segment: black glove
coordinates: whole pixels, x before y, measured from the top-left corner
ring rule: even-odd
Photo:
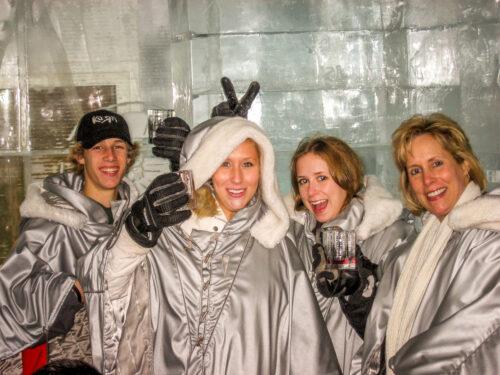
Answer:
[[[318,243],[315,243],[312,248],[312,252],[313,258],[312,266],[316,275],[316,284],[319,291],[322,294],[326,297],[334,297],[340,292],[338,280],[339,276],[339,270],[335,269],[326,269],[326,259],[324,249],[322,245]]]
[[[157,128],[155,136],[152,143],[156,146],[151,150],[155,156],[170,159],[171,163],[172,171],[179,171],[179,162],[181,150],[184,142],[190,131],[189,125],[182,119],[178,117],[170,117],[163,120],[163,123]]]
[[[371,309],[375,295],[377,278],[376,277],[376,273],[377,265],[369,261],[361,252],[357,246],[357,254],[356,258],[357,262],[357,270],[359,277],[359,283],[357,288],[351,295],[347,296],[343,295],[339,297],[340,306],[350,324],[361,338],[364,338],[364,332],[368,315]]]
[[[148,187],[142,197],[134,203],[125,221],[126,229],[133,240],[143,247],[151,247],[155,245],[162,229],[167,226],[175,225],[189,218],[192,212],[188,210],[176,211],[181,207],[187,203],[189,199],[186,188],[181,179],[180,175],[173,173],[168,173],[156,177]]]
[[[232,117],[237,116],[247,118],[247,114],[253,101],[257,95],[260,89],[259,83],[255,81],[251,82],[244,96],[238,101],[235,90],[229,78],[223,77],[221,80],[221,84],[223,88],[227,101],[222,102],[213,108],[212,111],[211,117],[221,116]]]

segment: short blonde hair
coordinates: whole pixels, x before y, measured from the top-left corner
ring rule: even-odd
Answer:
[[[466,160],[469,164],[470,168],[469,173],[470,180],[475,182],[480,188],[483,193],[486,190],[487,182],[482,168],[477,158],[473,152],[469,141],[465,133],[458,123],[446,116],[440,113],[433,113],[429,115],[423,115],[417,114],[402,122],[392,135],[392,149],[394,162],[400,173],[399,180],[399,186],[403,197],[409,209],[416,215],[420,215],[426,210],[419,202],[409,183],[409,178],[406,167],[408,153],[411,151],[412,141],[417,135],[428,134],[433,136],[445,150],[449,152],[456,161],[461,165]]]
[[[78,158],[83,158],[85,148],[83,148],[82,142],[76,142],[70,149],[67,157],[67,161],[71,163],[73,172],[79,175],[83,175],[84,166],[78,162]],[[127,147],[127,156],[128,160],[126,173],[134,163],[139,152],[140,146],[138,142],[134,142],[132,146],[126,143]]]
[[[341,140],[332,136],[318,136],[320,137],[305,138],[300,142],[291,160],[290,168],[291,170],[291,183],[293,188],[295,200],[295,210],[299,211],[306,209],[300,196],[299,188],[297,178],[297,163],[300,158],[306,154],[311,153],[315,154],[322,158],[327,164],[331,175],[334,180],[347,194],[346,198],[341,209],[342,211],[358,193],[363,187],[363,177],[364,179],[363,165],[359,157],[354,150]]]

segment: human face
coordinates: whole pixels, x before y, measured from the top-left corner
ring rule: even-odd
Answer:
[[[128,161],[127,154],[128,148],[126,142],[118,138],[108,138],[96,144],[89,149],[84,149],[83,157],[76,160],[84,166],[84,171],[85,185],[82,193],[108,207],[109,207],[109,201],[116,198],[118,187],[126,171]]]
[[[236,212],[245,207],[255,194],[258,188],[260,177],[260,159],[256,144],[252,141],[247,139],[236,148],[222,164],[217,170],[212,177],[212,181],[216,198],[227,219],[230,220]]]
[[[323,223],[330,221],[340,213],[348,193],[337,184],[331,175],[327,162],[321,157],[314,153],[310,152],[298,158],[296,167],[297,173],[296,177],[299,189],[300,196],[305,206],[315,217],[318,222]]]
[[[451,211],[459,199],[468,184],[469,163],[466,161],[460,164],[452,156],[431,134],[423,134],[415,137],[412,141],[412,146],[410,152],[406,153],[407,161],[406,167],[410,185],[420,204],[427,210],[437,216],[440,221]]]

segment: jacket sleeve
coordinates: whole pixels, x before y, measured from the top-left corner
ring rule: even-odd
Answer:
[[[500,256],[500,237],[497,233],[489,232],[482,241],[472,246],[456,274],[431,324],[429,329],[414,337],[406,343],[390,361],[390,365],[397,374],[430,374],[443,373],[466,374],[500,374],[500,336],[499,332],[500,322]]]
[[[0,270],[0,337],[0,360],[9,357],[28,347],[41,343],[47,339],[53,326],[57,325],[62,307],[72,301],[68,296],[75,282],[75,278],[72,272],[62,272],[57,262],[50,262],[65,252],[66,242],[59,240],[65,235],[63,226],[48,222],[44,220],[35,219],[26,224],[15,245],[9,257]]]

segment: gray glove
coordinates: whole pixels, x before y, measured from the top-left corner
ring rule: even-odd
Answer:
[[[155,245],[160,235],[163,228],[169,226],[177,224],[187,219],[191,216],[191,211],[187,210],[176,211],[188,202],[189,198],[186,188],[181,179],[180,175],[173,173],[169,173],[158,176],[148,187],[142,197],[134,203],[125,221],[126,229],[133,240],[143,247],[151,247]]]
[[[222,102],[213,108],[212,111],[211,117],[222,116],[229,117],[233,117],[237,116],[247,118],[247,115],[253,101],[257,95],[260,89],[259,83],[255,81],[251,82],[244,96],[238,101],[234,87],[230,79],[226,77],[222,77],[221,82],[227,101]]]
[[[190,131],[189,125],[182,119],[178,117],[170,117],[163,120],[163,123],[157,128],[155,136],[152,143],[156,146],[152,149],[153,154],[156,156],[169,159],[171,162],[172,171],[179,171],[179,163],[181,150],[184,142]]]

